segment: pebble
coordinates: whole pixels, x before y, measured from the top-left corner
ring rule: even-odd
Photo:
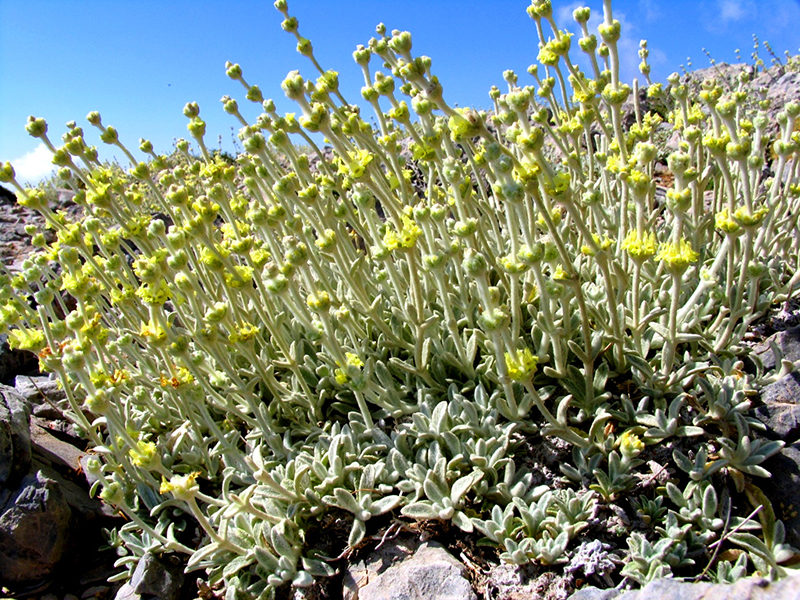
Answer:
[[[81,600],[88,600],[92,598],[107,598],[110,590],[109,586],[95,586],[86,590],[81,596]]]

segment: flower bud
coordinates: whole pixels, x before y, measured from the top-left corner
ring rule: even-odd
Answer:
[[[48,128],[47,124],[45,120],[41,118],[36,118],[32,116],[29,116],[27,121],[26,130],[32,137],[39,138],[43,137],[46,133]]]
[[[15,171],[13,167],[8,161],[4,163],[0,163],[0,182],[5,183],[10,183],[15,177]]]
[[[356,63],[363,66],[369,63],[371,56],[371,52],[366,48],[362,45],[359,45],[353,53],[353,57]]]
[[[292,100],[296,100],[303,97],[305,92],[304,80],[298,71],[292,71],[287,76],[282,83],[281,86],[288,98]]]
[[[304,56],[311,56],[313,53],[313,47],[311,42],[306,38],[301,37],[298,42],[296,48],[297,52]]]
[[[619,21],[613,20],[612,24],[608,25],[604,23],[598,26],[598,32],[600,33],[601,37],[606,44],[616,43],[621,38],[621,25]]]
[[[281,24],[281,28],[285,31],[289,33],[294,33],[297,31],[299,23],[297,18],[293,16],[288,16]]]
[[[590,16],[591,12],[589,7],[578,7],[573,12],[573,17],[576,22],[580,24],[588,23]]]
[[[472,249],[468,249],[465,253],[465,257],[462,262],[462,266],[467,274],[474,276],[482,275],[487,269],[487,263],[485,257],[480,253]]]

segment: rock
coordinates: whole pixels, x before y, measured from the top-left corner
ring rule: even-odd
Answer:
[[[16,492],[12,493],[0,509],[0,583],[9,586],[29,585],[48,576],[62,557],[68,544],[71,513],[70,508],[58,484],[39,471],[25,476]]]
[[[11,382],[15,375],[28,372],[35,371],[38,365],[38,360],[35,354],[17,349],[13,350],[9,347],[7,334],[0,334],[0,382]]]
[[[776,368],[776,358],[772,349],[771,344],[777,346],[784,359],[794,362],[800,361],[800,325],[777,333],[753,348],[753,352],[761,361],[763,366],[767,371]]]
[[[114,600],[142,600],[146,598],[154,597],[160,600],[177,600],[180,596],[184,580],[183,567],[179,564],[160,558],[153,554],[148,552],[140,560],[129,582],[122,586],[116,595]]]
[[[614,600],[618,598],[622,591],[615,589],[601,589],[594,587],[588,587],[577,591],[570,596],[568,600]]]
[[[118,591],[113,600],[141,600],[141,596],[135,592],[129,583],[125,583]]]
[[[759,479],[758,485],[771,501],[777,518],[783,521],[786,531],[786,542],[795,547],[800,547],[800,442],[785,447],[778,453],[763,463],[763,467],[775,475],[767,479]]]
[[[640,590],[623,592],[616,590],[600,590],[596,588],[584,588],[571,595],[569,600],[706,600],[710,599],[717,600],[797,600],[800,596],[800,573],[790,571],[790,575],[780,581],[771,583],[762,578],[749,578],[740,580],[733,584],[694,583],[671,579],[657,580],[649,583]]]
[[[41,426],[41,422],[36,419],[31,422],[30,431],[30,436],[32,447],[32,451],[40,456],[58,468],[62,468],[77,473],[81,468],[81,459],[86,453],[82,451],[74,446],[51,435],[47,429]]]
[[[765,77],[762,85],[768,85],[767,97],[772,103],[770,114],[776,116],[779,109],[783,107],[790,102],[798,102],[800,99],[800,73],[792,71],[780,74],[777,78],[773,78],[772,81],[767,81]],[[759,83],[761,76],[753,83]]]
[[[0,385],[0,485],[12,489],[15,485],[28,471],[31,459],[31,445],[29,431],[29,416],[27,407],[23,399],[11,387]]]
[[[369,567],[360,572],[364,575],[359,581],[349,572],[351,577],[345,597],[354,600],[473,600],[477,597],[464,575],[465,567],[436,542],[426,542],[419,546],[414,554],[378,572]],[[387,552],[378,557],[377,563],[383,563]],[[374,567],[376,563],[374,556],[366,562]]]
[[[94,586],[84,591],[81,596],[81,600],[99,599],[103,599],[107,598],[110,588],[107,586]]]
[[[108,519],[119,518],[119,514],[110,506],[102,502],[97,498],[90,497],[87,487],[79,485],[71,480],[64,477],[57,471],[49,465],[42,463],[35,457],[32,463],[35,469],[39,470],[47,477],[57,483],[64,497],[72,512],[73,522],[73,527],[82,527]]]
[[[1,185],[0,186],[0,203],[13,205],[17,202],[16,196],[13,191],[10,190]]]
[[[14,386],[18,393],[28,402],[33,405],[39,405],[48,400],[52,402],[57,403],[65,399],[66,395],[64,391],[59,385],[58,380],[47,376],[38,376],[20,375],[14,378]]]
[[[800,373],[792,372],[779,380],[764,387],[761,391],[761,399],[764,404],[756,408],[753,413],[756,418],[766,425],[767,429],[766,435],[772,438],[784,440],[791,443],[800,437]]]

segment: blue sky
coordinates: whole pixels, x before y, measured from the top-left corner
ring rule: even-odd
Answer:
[[[85,127],[88,143],[97,145],[104,159],[113,156],[84,119],[90,110],[100,111],[104,124],[116,127],[124,144],[137,153],[139,137],[151,140],[158,152],[170,152],[174,138],[189,137],[182,109],[186,102],[197,101],[207,125],[207,145],[232,150],[234,119],[223,112],[219,99],[226,94],[238,99],[249,120],[258,114],[257,107],[245,101],[242,86],[226,78],[224,64],[228,60],[242,64],[245,78],[275,100],[280,112],[295,112],[295,106],[285,98],[279,84],[290,70],[299,69],[306,77],[316,76],[309,62],[295,52],[294,38],[280,29],[281,16],[267,0],[0,0],[0,161],[12,161],[22,179],[33,182],[50,171],[49,158],[39,143],[24,131],[28,114],[48,120],[50,139],[56,144],[70,119]],[[502,71],[516,69],[523,85],[529,80],[525,70],[538,54],[535,25],[526,14],[527,0],[400,0],[289,0],[290,12],[300,20],[300,33],[311,40],[322,66],[339,71],[342,91],[351,102],[358,100],[363,78],[351,55],[357,44],[366,44],[378,23],[413,33],[413,53],[433,57],[432,69],[444,85],[446,99],[461,106],[489,107],[488,89],[493,85],[503,86]],[[635,77],[639,39],[648,39],[654,79],[661,81],[691,58],[693,68],[707,67],[706,48],[717,61],[734,62],[736,48],[748,59],[753,47],[753,34],[769,42],[781,59],[786,49],[796,55],[800,46],[800,0],[613,0],[614,14],[622,23],[623,79]],[[584,4],[592,8],[594,28],[602,12],[602,0],[552,0],[559,25],[575,30],[571,10]]]

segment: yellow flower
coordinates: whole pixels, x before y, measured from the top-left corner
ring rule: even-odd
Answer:
[[[9,332],[8,342],[11,349],[21,349],[36,352],[45,347],[45,338],[42,330],[32,329],[14,329]]]
[[[694,262],[698,259],[699,254],[693,250],[690,243],[686,239],[682,239],[677,243],[671,243],[661,244],[656,259],[665,261],[671,270],[678,271],[682,271],[686,269],[690,263]]]
[[[458,141],[474,137],[478,135],[480,131],[481,121],[476,112],[469,109],[456,109],[456,114],[450,117],[448,121],[448,126],[453,140]]]
[[[230,343],[241,343],[246,342],[252,339],[257,335],[259,331],[258,327],[248,322],[244,322],[228,335]]]
[[[592,234],[592,237],[595,244],[601,251],[606,251],[613,245],[614,241],[606,235],[601,239],[597,234]],[[589,256],[594,256],[596,252],[594,248],[587,244],[586,245],[582,245],[581,250],[582,254]]]
[[[514,354],[506,352],[504,356],[507,370],[510,378],[515,381],[522,381],[530,379],[537,370],[538,357],[534,356],[530,349],[526,348],[521,350],[516,350]]]
[[[406,250],[413,248],[417,239],[422,233],[420,227],[407,215],[402,215],[402,225],[400,231],[396,231],[390,227],[387,227],[383,241],[388,250],[393,250],[399,249]]]
[[[763,206],[749,214],[746,207],[742,206],[734,212],[733,217],[734,221],[744,227],[755,227],[761,223],[766,215],[769,211],[769,207]]]
[[[620,435],[618,442],[619,447],[624,457],[631,458],[638,456],[645,447],[645,445],[637,435],[630,432],[630,430],[626,430],[623,434]]]
[[[194,497],[199,490],[199,486],[196,483],[196,479],[200,472],[195,472],[185,475],[173,475],[168,482],[163,476],[159,491],[162,495],[171,492],[176,499],[181,500],[186,500]]]
[[[635,230],[631,230],[622,243],[622,248],[627,251],[634,260],[643,260],[656,254],[656,240],[655,233],[645,234],[640,238]]]
[[[166,334],[165,330],[151,319],[147,324],[143,324],[139,332],[142,337],[148,338],[155,343],[159,343],[166,340]]]
[[[736,221],[729,216],[727,207],[723,209],[723,210],[715,215],[715,227],[728,234],[734,234],[740,232],[740,226]]]
[[[136,447],[129,450],[129,455],[134,465],[149,470],[153,469],[158,465],[160,461],[155,443],[142,441],[137,442]]]
[[[342,368],[336,368],[334,372],[336,384],[344,385],[351,381],[353,376],[357,376],[364,364],[364,363],[359,356],[353,353],[348,352],[345,354],[346,360],[346,365]]]

